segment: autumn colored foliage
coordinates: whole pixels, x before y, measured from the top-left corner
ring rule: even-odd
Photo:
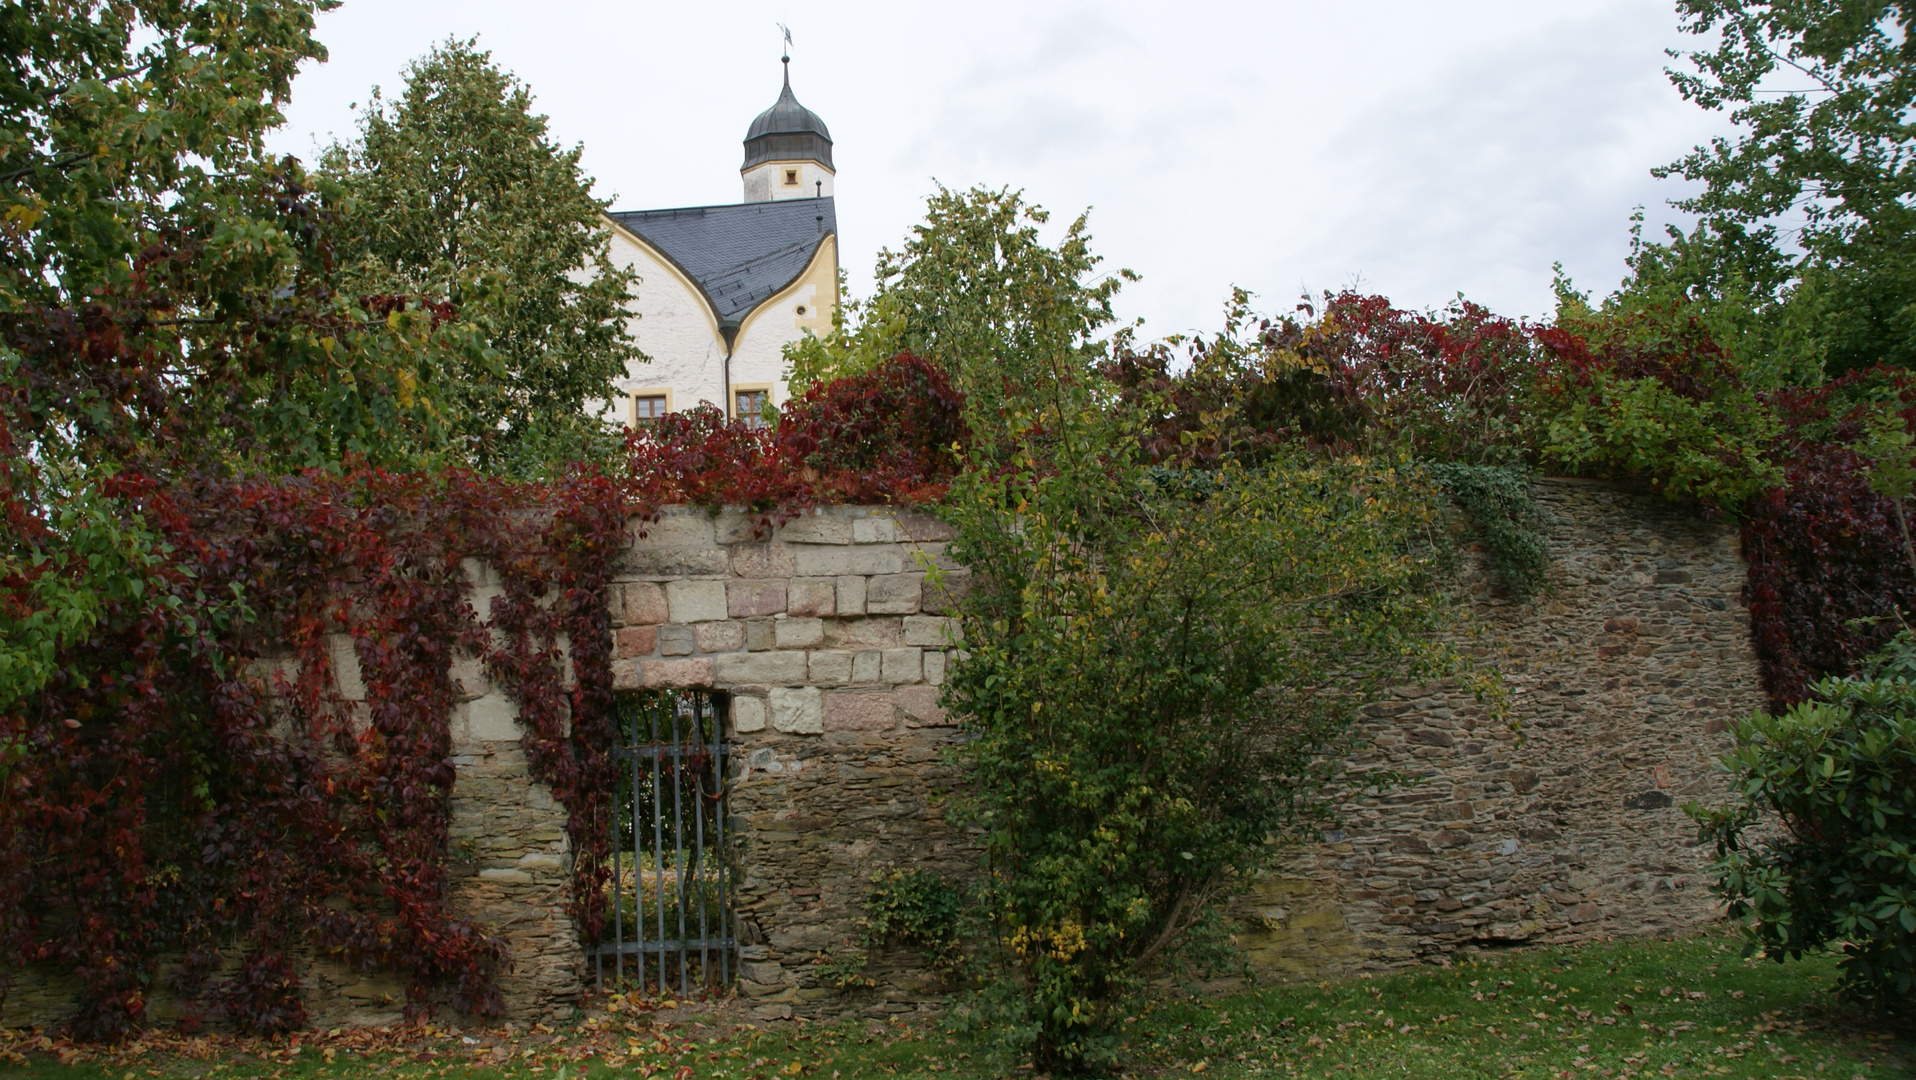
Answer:
[[[851,381],[814,388],[775,429],[728,422],[706,409],[633,433],[623,469],[578,468],[552,483],[515,482],[459,470],[407,474],[358,465],[266,478],[116,476],[106,493],[144,545],[133,586],[109,597],[94,624],[57,648],[50,678],[0,711],[0,965],[49,965],[79,976],[83,998],[73,1031],[89,1038],[118,1038],[144,1022],[164,956],[188,1027],[218,1020],[258,1032],[295,1029],[305,1021],[294,964],[313,952],[409,976],[408,1009],[419,1014],[439,1003],[482,1015],[497,1014],[499,946],[490,931],[449,911],[449,795],[454,780],[449,727],[461,658],[478,664],[517,701],[530,768],[566,808],[575,853],[573,911],[588,936],[596,935],[605,869],[612,713],[607,584],[630,523],[671,502],[749,505],[768,524],[820,500],[919,501],[940,495],[964,442],[959,400],[939,373],[906,356]],[[45,564],[0,582],[0,601],[17,615],[34,608],[51,574],[84,575],[85,567]],[[45,509],[8,491],[4,511],[21,535],[50,534]],[[338,641],[348,641],[364,686],[363,702],[340,694]],[[503,590],[482,619],[467,597],[480,564]]]

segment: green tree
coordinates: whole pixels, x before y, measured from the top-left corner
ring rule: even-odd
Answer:
[[[1912,158],[1911,106],[1916,106],[1916,6],[1902,0],[1678,0],[1687,33],[1716,37],[1714,47],[1687,53],[1696,70],[1671,75],[1684,96],[1709,110],[1727,110],[1740,134],[1714,141],[1656,173],[1701,182],[1703,193],[1675,203],[1702,218],[1694,232],[1640,250],[1627,291],[1649,299],[1674,294],[1702,301],[1724,321],[1745,321],[1786,371],[1814,380],[1818,361],[1832,375],[1882,362],[1916,367],[1916,158]]]
[[[604,208],[579,166],[582,147],[560,148],[549,139],[546,117],[533,113],[531,92],[470,41],[453,40],[436,47],[407,70],[404,95],[389,104],[375,90],[355,143],[332,147],[323,162],[347,195],[342,214],[351,243],[342,252],[346,280],[363,292],[424,293],[450,302],[484,329],[494,353],[488,362],[447,373],[454,394],[450,419],[482,466],[520,471],[610,452],[612,433],[587,407],[614,398],[613,382],[642,356],[625,332],[633,273],[611,261]]]
[[[140,489],[129,473],[170,481],[205,474],[326,466],[354,454],[380,463],[428,460],[443,445],[435,375],[453,354],[480,355],[483,343],[403,297],[368,306],[339,289],[331,271],[336,222],[297,162],[266,157],[261,137],[277,124],[299,64],[326,56],[312,34],[315,13],[335,6],[332,0],[33,0],[1,6],[0,125],[0,608],[0,704],[43,684],[56,648],[81,639],[108,611],[136,618],[157,552],[129,497]]]
[[[954,191],[941,186],[928,200],[925,222],[914,226],[901,251],[882,250],[877,261],[875,295],[851,309],[826,338],[807,338],[787,348],[789,374],[796,387],[863,370],[906,350],[943,366],[969,401],[975,434],[987,440],[1003,439],[1033,423],[1039,403],[1073,402],[1067,413],[1084,408],[1095,384],[1086,377],[1106,349],[1098,334],[1115,321],[1111,302],[1123,282],[1137,279],[1128,269],[1097,277],[1102,258],[1091,251],[1087,214],[1072,220],[1054,247],[1039,233],[1050,214],[1011,189]]]

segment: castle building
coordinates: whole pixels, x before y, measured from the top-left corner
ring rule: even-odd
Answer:
[[[782,349],[807,333],[827,333],[839,300],[832,141],[825,123],[794,96],[786,56],[784,85],[775,103],[752,122],[744,141],[743,202],[723,205],[609,213],[612,258],[637,272],[629,333],[651,362],[633,365],[618,385],[624,400],[613,402],[606,418],[630,424],[709,402],[733,417],[753,418],[786,400]]]

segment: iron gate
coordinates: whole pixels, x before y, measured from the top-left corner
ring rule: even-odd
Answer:
[[[673,981],[683,995],[696,986],[729,987],[735,966],[736,921],[731,912],[732,864],[726,842],[728,795],[725,764],[732,749],[724,742],[722,720],[716,700],[704,691],[665,691],[622,694],[618,697],[619,744],[613,753],[624,762],[614,804],[612,881],[602,941],[588,945],[599,985],[630,982],[665,993]]]

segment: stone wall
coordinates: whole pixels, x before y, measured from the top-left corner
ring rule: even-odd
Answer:
[[[1494,600],[1479,566],[1466,575],[1473,616],[1459,642],[1502,674],[1512,693],[1509,725],[1453,686],[1405,687],[1361,717],[1351,765],[1413,773],[1419,783],[1347,805],[1340,828],[1234,902],[1241,943],[1261,971],[1312,975],[1409,962],[1455,950],[1681,930],[1714,917],[1701,874],[1707,858],[1679,804],[1717,791],[1710,763],[1727,745],[1724,722],[1761,704],[1733,528],[1643,494],[1601,484],[1549,480],[1537,492],[1549,515],[1553,564],[1546,593],[1524,606]],[[951,657],[945,616],[968,578],[944,553],[949,530],[933,518],[881,508],[837,507],[813,512],[757,537],[746,515],[677,508],[634,531],[612,590],[617,687],[710,689],[723,701],[738,770],[730,810],[738,847],[742,993],[760,1019],[851,1008],[880,1015],[929,1002],[939,988],[905,956],[877,956],[874,988],[846,996],[818,980],[820,956],[854,942],[873,877],[893,868],[926,867],[955,878],[976,873],[976,848],[943,814],[958,777],[946,755],[958,734],[936,702]],[[456,671],[465,698],[452,721],[458,777],[452,801],[456,906],[500,931],[511,954],[504,987],[510,1012],[521,1019],[569,1009],[586,985],[586,959],[563,906],[568,851],[562,809],[528,776],[513,705],[470,663]],[[396,1016],[400,986],[315,965],[307,973],[317,1023],[376,1022]],[[0,1024],[55,1020],[62,986],[21,972]],[[494,586],[473,566],[476,604],[484,616]],[[357,693],[350,648],[338,656],[347,695]]]
[[[1740,597],[1745,579],[1735,528],[1649,495],[1595,482],[1540,482],[1535,493],[1548,514],[1552,565],[1545,593],[1521,607],[1492,600],[1480,564],[1469,577],[1473,620],[1459,641],[1482,662],[1499,669],[1510,691],[1510,725],[1489,719],[1482,704],[1453,687],[1409,687],[1364,711],[1353,768],[1392,768],[1421,778],[1419,784],[1344,806],[1343,822],[1324,844],[1260,883],[1235,906],[1245,928],[1240,938],[1258,969],[1309,974],[1415,960],[1462,948],[1489,948],[1685,930],[1717,916],[1703,873],[1709,858],[1681,804],[1720,796],[1714,758],[1731,747],[1725,724],[1763,705],[1759,674]]]
[[[728,725],[743,771],[731,795],[741,875],[736,899],[744,942],[739,987],[761,1019],[790,1016],[793,1008],[829,1007],[838,995],[813,975],[819,957],[854,941],[873,876],[893,867],[927,867],[958,876],[976,872],[974,851],[944,820],[943,801],[958,779],[945,754],[956,732],[936,701],[948,662],[946,611],[965,586],[967,572],[945,558],[946,526],[931,517],[848,506],[810,513],[759,539],[743,514],[672,510],[644,529],[614,587],[617,687],[713,688],[728,697]],[[858,996],[857,1005],[873,1013],[907,1009],[937,989],[929,977],[905,964],[880,962],[866,973],[881,985]]]

